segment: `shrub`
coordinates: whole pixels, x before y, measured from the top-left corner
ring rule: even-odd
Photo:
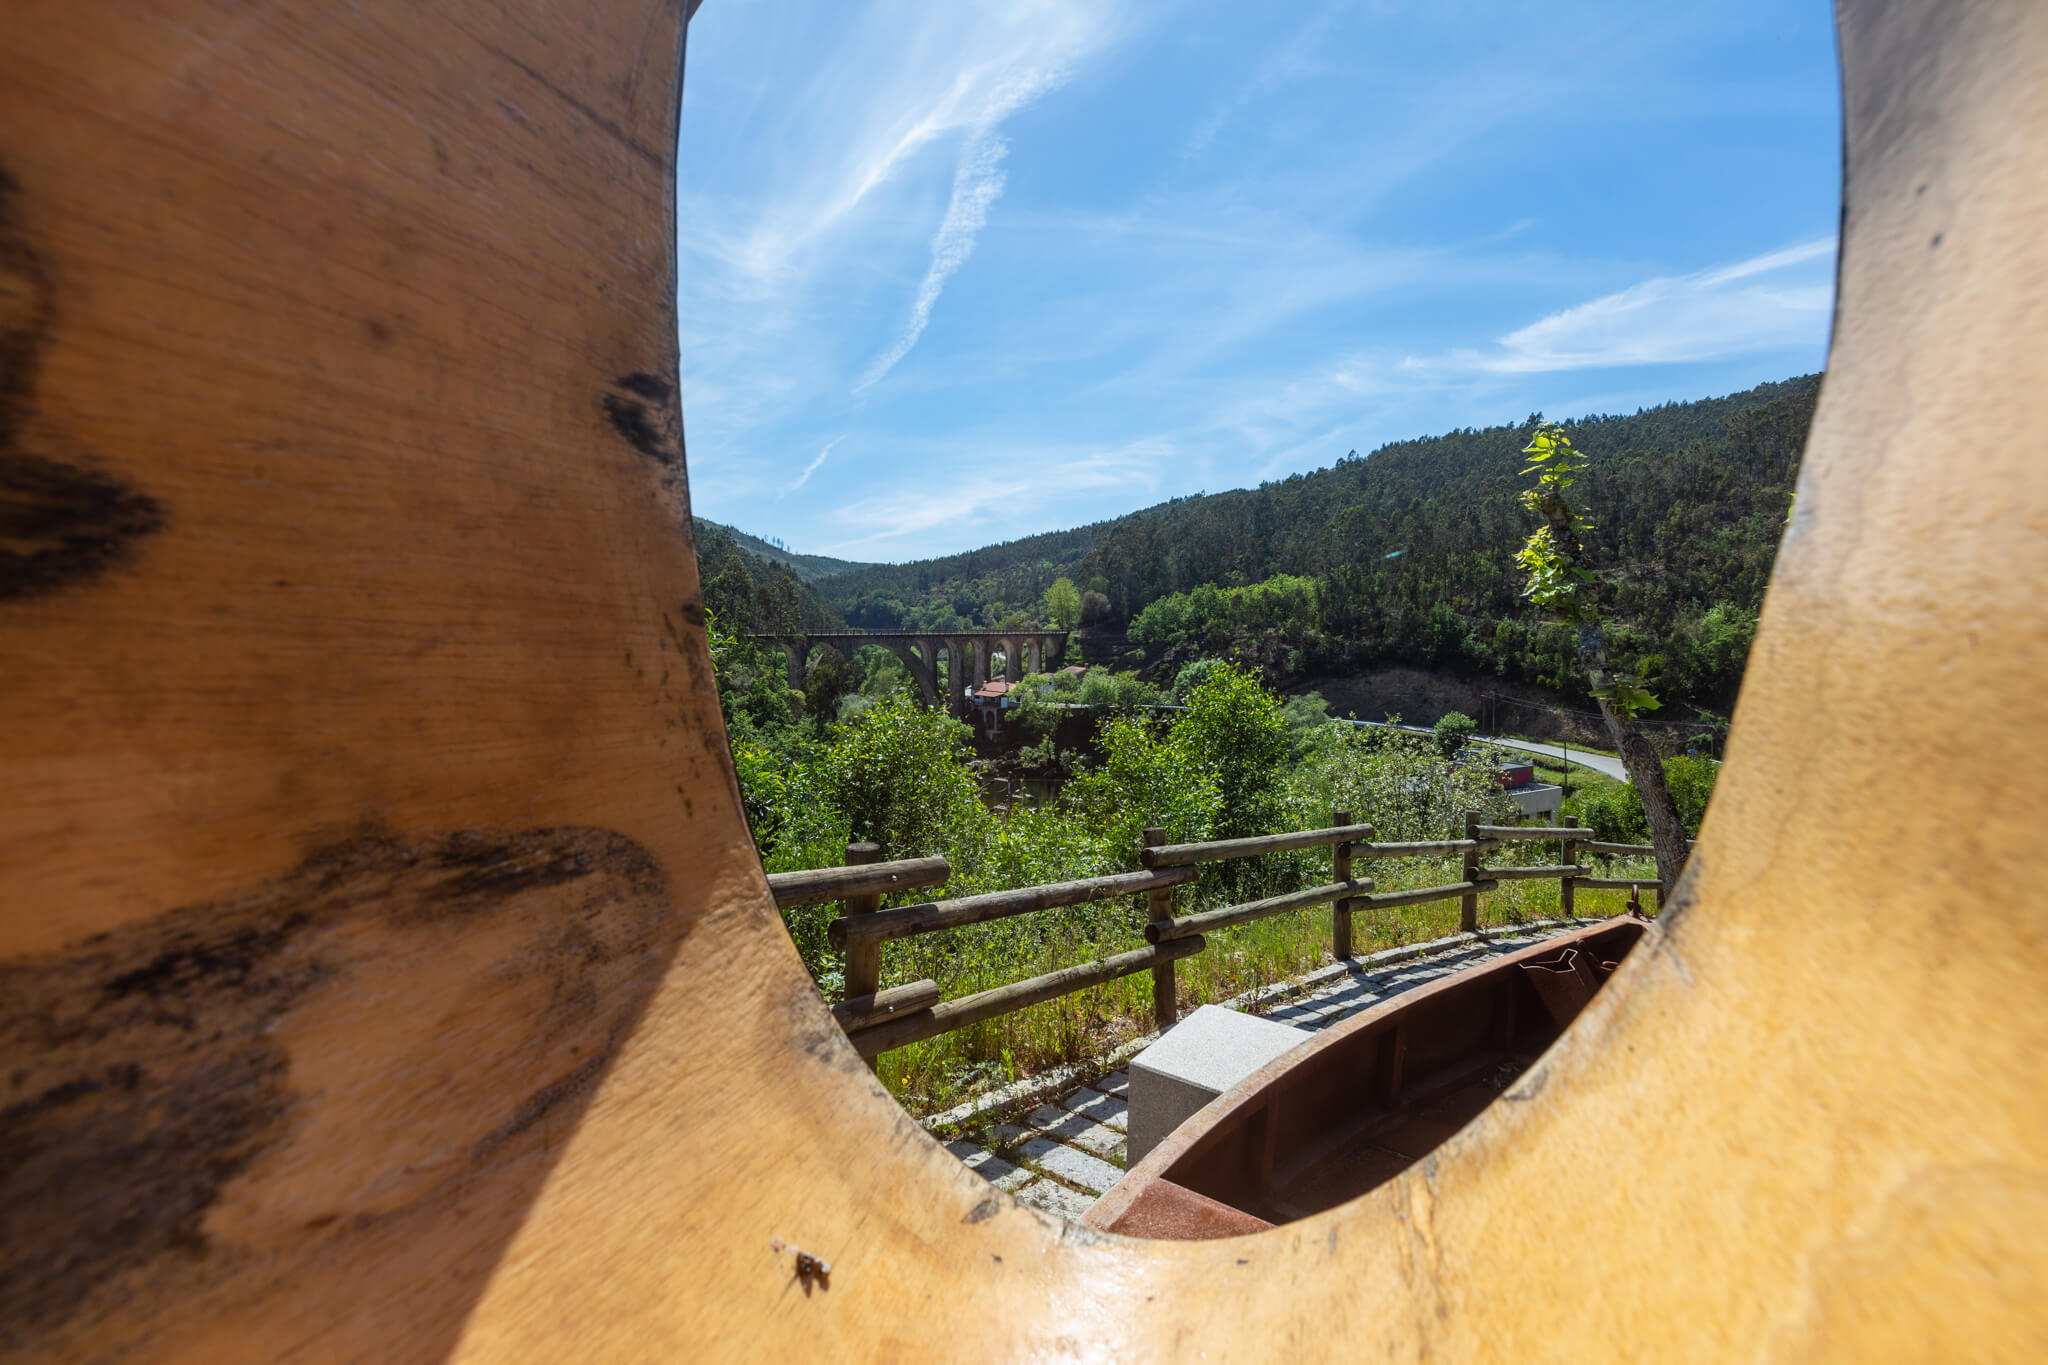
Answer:
[[[823,755],[821,780],[834,806],[847,816],[852,838],[881,843],[886,859],[942,854],[959,843],[960,828],[986,817],[974,779],[961,762],[969,746],[969,727],[940,711],[924,707],[907,694],[896,694],[876,701],[858,717],[837,728]]]
[[[1184,703],[1195,688],[1207,677],[1218,669],[1226,666],[1222,660],[1211,658],[1201,658],[1184,665],[1176,675],[1171,688],[1172,697],[1177,702]]]
[[[1373,824],[1377,841],[1429,840],[1459,837],[1465,811],[1478,811],[1485,822],[1504,823],[1513,818],[1515,808],[1490,767],[1455,764],[1437,754],[1429,740],[1395,731],[1329,726],[1318,732],[1307,757],[1294,774],[1290,799],[1301,821],[1324,821],[1333,809],[1350,810],[1355,821]]]
[[[1192,765],[1215,775],[1219,805],[1215,836],[1225,838],[1270,832],[1280,817],[1277,796],[1291,744],[1277,698],[1250,673],[1227,662],[1207,674],[1191,692],[1186,707],[1171,732],[1170,742]]]
[[[1617,782],[1601,782],[1584,787],[1566,802],[1566,813],[1576,813],[1599,841],[1646,844],[1651,839],[1647,819],[1634,786]],[[1688,835],[1696,835],[1713,792],[1719,766],[1712,760],[1701,756],[1682,755],[1663,761],[1666,778]]]
[[[1439,755],[1447,759],[1454,757],[1471,739],[1477,731],[1477,725],[1472,718],[1460,712],[1452,711],[1441,717],[1432,729],[1432,738]]]
[[[1649,836],[1646,816],[1632,786],[1617,782],[1596,782],[1583,787],[1566,801],[1565,813],[1578,815],[1583,826],[1591,830],[1594,839],[1606,842],[1631,843],[1647,843]]]

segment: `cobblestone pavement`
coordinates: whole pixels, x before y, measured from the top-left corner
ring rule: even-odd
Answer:
[[[1029,1112],[1019,1122],[991,1124],[945,1145],[968,1167],[1021,1200],[1066,1218],[1078,1218],[1122,1176],[1126,1163],[1126,1073],[1120,1070],[1069,1091]],[[1431,956],[1375,970],[1361,962],[1308,992],[1262,1013],[1266,1017],[1313,1033],[1418,986],[1576,927],[1560,924],[1522,935],[1502,933]]]

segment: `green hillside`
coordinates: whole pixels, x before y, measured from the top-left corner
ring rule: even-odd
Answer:
[[[1088,592],[1089,618],[1173,658],[1235,653],[1279,681],[1310,670],[1345,672],[1389,662],[1510,679],[1580,695],[1568,632],[1542,621],[1519,601],[1513,554],[1532,524],[1516,498],[1530,423],[1460,431],[1395,444],[1254,489],[1183,498],[1107,522],[939,559],[849,571],[820,581],[821,592],[857,627],[941,627],[1038,618],[1043,589],[1063,575]],[[1774,557],[1820,379],[1804,376],[1731,395],[1567,423],[1574,442],[1591,458],[1580,488],[1597,524],[1587,546],[1607,579],[1617,625],[1611,640],[1670,696],[1722,709],[1732,701]]]
[[[730,537],[737,547],[768,563],[783,565],[804,583],[815,583],[821,579],[875,566],[862,562],[848,561],[820,555],[800,554],[772,541],[762,539],[730,526],[695,518],[697,527],[715,527]]]
[[[704,603],[725,632],[736,634],[787,629],[809,631],[843,629],[845,624],[838,610],[825,600],[785,562],[773,562],[743,547],[743,538],[720,524],[692,518]]]

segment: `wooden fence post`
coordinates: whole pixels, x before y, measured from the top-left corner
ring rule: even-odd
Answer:
[[[1465,892],[1461,898],[1460,931],[1473,933],[1478,927],[1478,891]],[[1475,847],[1466,849],[1463,859],[1462,880],[1469,884],[1479,881],[1479,862],[1478,851]],[[1480,814],[1475,811],[1466,811],[1464,823],[1464,840],[1477,842]]]
[[[851,1000],[864,996],[871,996],[879,990],[881,946],[879,942],[853,943],[844,951],[843,974],[843,1000]],[[845,865],[851,866],[872,864],[883,860],[880,844],[864,842],[847,845],[845,852]],[[847,916],[876,912],[880,907],[882,896],[877,892],[846,897],[842,904],[842,915]],[[868,1064],[871,1071],[878,1070],[878,1060],[870,1057]]]
[[[1352,939],[1352,904],[1349,898],[1339,898],[1332,906],[1332,955],[1339,963],[1353,956]],[[1332,881],[1347,882],[1352,878],[1352,845],[1347,841],[1332,846]],[[1332,827],[1343,827],[1352,824],[1352,812],[1338,809],[1331,814]]]
[[[1171,961],[1152,967],[1155,1025],[1162,1032],[1172,1027],[1177,1020],[1175,965]],[[1173,918],[1174,888],[1168,887],[1148,892],[1148,920],[1153,923],[1170,922]],[[1148,827],[1142,832],[1143,843],[1150,848],[1166,843],[1166,830],[1161,827]]]
[[[1560,914],[1567,919],[1575,919],[1575,879],[1567,874],[1560,879]],[[1560,864],[1571,866],[1576,864],[1576,842],[1566,838],[1560,844]],[[1569,828],[1578,828],[1580,818],[1568,815],[1563,817],[1562,824]]]

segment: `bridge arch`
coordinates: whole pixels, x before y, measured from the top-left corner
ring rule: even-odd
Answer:
[[[790,632],[761,632],[750,638],[783,653],[790,687],[802,691],[817,646],[830,643],[848,658],[863,645],[886,649],[906,665],[926,705],[940,703],[937,662],[942,653],[950,660],[966,661],[966,668],[949,663],[947,706],[956,704],[960,687],[976,687],[990,680],[993,655],[999,648],[1004,654],[1003,677],[1014,683],[1028,672],[1043,672],[1046,659],[1064,651],[1070,632],[1055,630],[966,632],[846,631],[799,634]],[[956,688],[950,679],[963,673],[969,676]]]

